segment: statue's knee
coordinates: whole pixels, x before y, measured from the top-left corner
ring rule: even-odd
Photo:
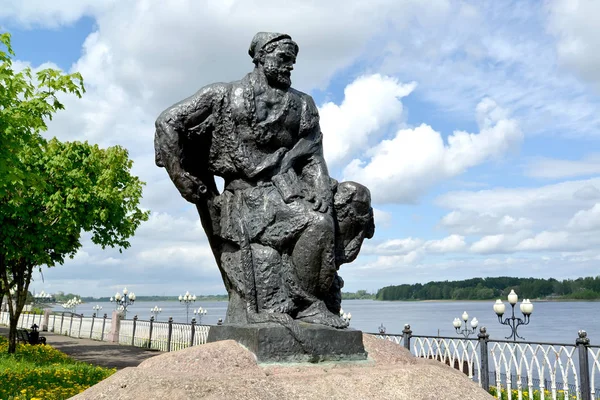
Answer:
[[[323,233],[334,232],[334,226],[335,228],[333,217],[329,214],[320,213],[316,213],[316,216],[312,225],[313,229],[319,232]]]

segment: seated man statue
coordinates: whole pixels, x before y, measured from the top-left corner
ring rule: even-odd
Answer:
[[[256,68],[239,81],[211,84],[161,113],[156,122],[155,148],[157,165],[165,168],[181,195],[196,206],[229,295],[226,323],[254,323],[294,319],[343,329],[349,325],[339,315],[343,282],[337,273],[341,264],[354,261],[364,238],[371,238],[375,232],[369,189],[355,182],[339,183],[330,177],[324,160],[318,111],[311,96],[291,88],[290,75],[298,53],[298,45],[287,34],[258,32],[252,40],[249,53]],[[224,179],[224,189],[220,194],[214,179],[215,175]]]

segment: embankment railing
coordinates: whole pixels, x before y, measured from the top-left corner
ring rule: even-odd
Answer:
[[[149,321],[139,320],[136,315],[132,320],[120,319],[122,314],[116,313],[110,319],[105,313],[102,317],[94,314],[90,317],[70,312],[47,312],[43,314],[21,314],[17,328],[30,328],[34,323],[45,330],[71,337],[105,341],[163,351],[176,351],[187,347],[206,343],[210,326],[197,324],[194,318],[190,324],[174,323],[171,317],[167,322],[158,322],[152,317]],[[0,324],[9,325],[9,312],[0,312]]]
[[[586,331],[580,331],[574,344],[499,340],[490,339],[485,328],[481,328],[477,338],[466,338],[414,335],[407,324],[401,335],[395,335],[382,333],[372,334],[379,338],[389,340],[402,345],[418,357],[435,359],[460,370],[486,390],[494,394],[497,398],[520,399],[536,398],[558,400],[567,399],[588,400],[600,398],[600,347],[591,345]]]

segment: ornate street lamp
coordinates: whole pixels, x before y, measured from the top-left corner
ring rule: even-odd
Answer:
[[[115,302],[115,309],[123,312],[125,318],[127,311],[127,307],[131,305],[135,302],[136,296],[134,292],[129,292],[127,288],[123,288],[123,296],[118,291],[115,296],[110,298],[110,302]]]
[[[478,324],[478,320],[474,317],[471,322],[471,329],[468,328],[468,319],[469,317],[466,311],[462,314],[462,319],[464,322],[464,328],[461,329],[462,323],[459,318],[454,318],[453,325],[456,331],[456,333],[461,334],[466,338],[475,333]]]
[[[184,303],[186,308],[186,322],[189,323],[189,311],[190,305],[191,303],[196,301],[196,296],[194,295],[190,295],[189,291],[186,291],[185,295],[179,295],[179,299],[180,303]]]
[[[512,339],[516,342],[517,337],[524,340],[524,338],[518,335],[517,330],[520,325],[525,325],[529,324],[531,315],[533,311],[533,304],[527,299],[523,300],[520,305],[520,309],[523,315],[523,319],[515,317],[515,306],[518,301],[518,296],[513,289],[508,296],[508,300],[512,308],[512,316],[506,318],[503,322],[502,317],[505,311],[505,305],[499,298],[494,305],[493,308],[498,317],[499,322],[510,327],[512,332],[510,336],[506,337],[506,339]]]
[[[340,316],[343,320],[349,324],[352,317],[351,313],[345,313],[340,307]]]
[[[92,308],[94,311],[94,315],[98,315],[98,311],[102,309],[102,306],[98,305],[93,306]]]
[[[34,297],[34,303],[43,303],[48,301],[50,297],[49,293],[48,295],[43,289],[41,292],[35,294]]]
[[[198,307],[200,308],[194,310],[194,315],[197,315],[198,317],[198,324],[201,324],[202,322],[202,317],[207,314],[207,310],[201,307]]]
[[[82,302],[80,298],[74,297],[74,298],[67,300],[68,301],[64,303],[63,302],[62,307],[69,310],[73,313],[76,314],[76,309],[77,305],[81,304]]]
[[[158,314],[162,312],[162,308],[157,307],[159,306],[154,306],[154,307],[150,309],[150,311],[152,315],[157,322],[158,319]]]

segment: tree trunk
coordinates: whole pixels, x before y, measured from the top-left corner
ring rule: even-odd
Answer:
[[[11,282],[9,282],[8,276],[8,266],[3,254],[0,254],[0,277],[5,287],[16,289],[14,295],[8,291],[8,302],[10,317],[8,354],[14,354],[16,351],[16,334],[18,321],[26,302],[28,288],[32,277],[33,266],[21,259],[18,260],[11,265]]]
[[[13,354],[16,352],[17,334],[18,317],[17,316],[15,320],[11,314],[10,318],[9,331],[9,337],[8,352],[9,354]]]

